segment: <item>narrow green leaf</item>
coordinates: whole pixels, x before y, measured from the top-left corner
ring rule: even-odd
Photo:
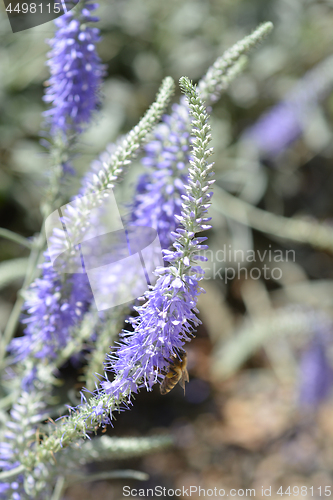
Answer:
[[[2,481],[7,480],[16,476],[20,474],[25,471],[25,467],[22,465],[19,466],[13,469],[6,471],[0,472],[0,481]]]
[[[112,471],[107,471],[99,473],[88,475],[81,475],[75,476],[72,481],[71,479],[68,484],[74,484],[78,482],[89,482],[102,480],[117,479],[135,479],[140,481],[144,481],[149,479],[149,474],[140,471],[130,470],[114,470]]]

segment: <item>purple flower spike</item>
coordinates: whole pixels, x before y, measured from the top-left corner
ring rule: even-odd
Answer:
[[[85,23],[95,22],[99,19],[91,16],[90,12],[96,9],[98,5],[82,0],[79,5],[80,11],[76,13],[72,10],[55,20],[57,28],[54,38],[48,41],[51,47],[48,64],[50,68],[51,75],[44,99],[52,107],[44,113],[51,135],[55,136],[59,131],[64,134],[81,132],[84,126],[90,121],[92,113],[99,104],[99,91],[103,75],[105,71],[96,50],[96,44],[100,38],[98,28],[89,26]]]
[[[66,284],[61,282],[61,277],[54,269],[46,253],[45,255],[46,260],[42,265],[42,276],[34,282],[25,305],[27,311],[29,315],[23,322],[27,324],[23,337],[13,339],[10,346],[11,350],[16,356],[17,360],[22,360],[31,355],[45,359],[51,359],[56,357],[59,350],[66,346],[70,337],[70,328],[79,322],[88,308],[92,300],[92,293],[86,274],[74,274],[68,279]],[[34,377],[31,373],[31,379],[27,378],[23,383],[30,385]]]
[[[146,387],[148,391],[161,377],[168,363],[168,359],[180,349],[186,341],[190,341],[194,330],[200,323],[196,315],[197,311],[196,306],[198,295],[204,290],[198,285],[204,274],[201,267],[197,265],[196,258],[201,250],[208,247],[201,244],[206,238],[197,238],[195,234],[210,228],[206,214],[211,202],[212,193],[209,189],[214,182],[212,178],[212,165],[207,162],[212,152],[208,147],[210,140],[210,130],[207,113],[191,83],[185,78],[181,78],[181,85],[189,100],[189,108],[193,118],[192,127],[193,139],[192,158],[190,162],[188,181],[184,188],[180,213],[176,222],[181,225],[172,235],[174,239],[173,250],[165,250],[164,259],[172,264],[168,267],[155,270],[159,277],[153,289],[145,293],[146,303],[142,306],[137,307],[138,317],[130,319],[134,332],[123,331],[120,344],[116,352],[109,355],[106,368],[117,375],[112,383],[107,380],[101,384],[104,394],[112,396],[116,400],[121,400],[137,392],[140,387]]]

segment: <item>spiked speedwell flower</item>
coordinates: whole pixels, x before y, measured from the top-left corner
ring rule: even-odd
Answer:
[[[131,321],[135,333],[123,332],[122,341],[115,355],[111,354],[109,368],[117,374],[113,382],[103,382],[102,386],[106,393],[111,395],[116,399],[137,391],[138,387],[145,386],[150,389],[160,376],[160,371],[165,369],[169,357],[187,341],[191,340],[192,331],[200,322],[196,315],[197,296],[204,290],[198,285],[203,276],[203,271],[196,261],[204,259],[197,254],[206,246],[201,244],[206,238],[197,238],[195,234],[210,228],[207,223],[210,219],[205,217],[213,193],[208,191],[213,182],[212,164],[206,163],[212,152],[208,147],[211,137],[207,113],[194,87],[188,79],[182,77],[180,84],[189,102],[190,111],[193,118],[192,129],[194,137],[192,155],[190,162],[188,182],[183,197],[181,216],[176,217],[181,226],[174,234],[173,251],[165,250],[165,260],[171,263],[169,267],[158,269],[159,278],[154,288],[146,294],[147,302],[136,309],[140,315]]]
[[[80,1],[78,15],[72,10],[57,19],[55,23],[58,28],[53,39],[48,41],[51,47],[48,64],[51,72],[49,83],[44,100],[51,104],[51,109],[45,112],[51,135],[56,135],[60,130],[63,134],[80,132],[85,124],[90,121],[92,112],[96,109],[99,102],[99,90],[104,72],[104,68],[96,51],[95,45],[99,40],[99,29],[86,24],[98,21],[98,18],[91,16],[90,12],[96,9],[98,5],[85,0]]]

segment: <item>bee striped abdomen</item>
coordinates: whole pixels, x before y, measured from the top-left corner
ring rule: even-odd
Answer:
[[[164,395],[171,391],[175,386],[179,382],[181,386],[185,390],[185,381],[189,381],[188,373],[186,367],[187,361],[186,352],[182,351],[179,358],[177,355],[172,357],[170,365],[168,367],[168,371],[165,376],[160,386],[160,394]]]
[[[179,374],[173,370],[171,371],[165,377],[160,387],[160,391],[162,395],[164,395],[171,391],[179,381]]]

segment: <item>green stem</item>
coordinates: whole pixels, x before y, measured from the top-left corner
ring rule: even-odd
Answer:
[[[0,237],[7,239],[19,244],[28,248],[31,249],[32,245],[31,241],[30,241],[22,236],[14,232],[4,228],[0,228]]]
[[[122,328],[125,319],[130,312],[130,307],[127,305],[122,305],[113,309],[111,317],[107,319],[105,326],[100,331],[93,349],[90,356],[88,364],[85,370],[86,376],[86,387],[89,391],[93,391],[95,389],[96,379],[96,373],[103,373],[103,364],[106,354],[109,350],[109,346],[113,345]]]
[[[51,500],[60,500],[65,487],[65,480],[64,476],[59,476],[56,483]]]
[[[143,472],[132,470],[116,470],[112,471],[107,471],[90,475],[86,475],[84,476],[80,475],[76,476],[73,480],[68,483],[73,484],[80,482],[90,482],[100,480],[114,479],[125,478],[134,479],[144,481],[149,479],[149,475]]]
[[[29,287],[35,276],[36,269],[42,252],[45,245],[45,235],[41,232],[36,239],[30,254],[26,274],[22,288],[19,290],[17,298],[9,318],[3,335],[0,344],[0,371],[2,369],[7,346],[13,337],[15,333],[19,320],[24,300],[23,292]]]

